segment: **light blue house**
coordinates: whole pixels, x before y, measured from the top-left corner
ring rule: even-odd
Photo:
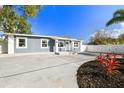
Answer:
[[[78,40],[76,39],[63,37],[51,36],[36,35],[24,34],[6,34],[2,35],[4,36],[4,42],[2,48],[3,53],[13,54],[18,53],[58,53],[56,54],[65,53],[79,53],[81,49],[82,41],[83,40]]]

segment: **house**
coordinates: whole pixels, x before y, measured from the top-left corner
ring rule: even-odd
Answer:
[[[3,35],[4,39],[4,41],[2,47],[2,53],[12,54],[19,53],[54,53],[58,54],[63,53],[79,53],[81,49],[82,41],[83,40],[80,40],[69,38],[64,37],[50,36],[37,35],[23,34],[13,34],[7,33]]]

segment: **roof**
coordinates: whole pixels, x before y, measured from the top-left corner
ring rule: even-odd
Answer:
[[[9,36],[7,35],[11,36],[9,35],[18,36],[33,37],[45,37],[53,39],[66,40],[76,41],[80,41],[80,40],[72,38],[65,37],[55,36],[50,36],[42,35],[38,35],[26,34],[21,34],[9,33],[7,33],[3,34]]]

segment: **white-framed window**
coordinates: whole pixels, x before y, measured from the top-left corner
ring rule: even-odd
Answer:
[[[50,40],[46,39],[41,39],[41,48],[48,48],[48,41]]]
[[[77,48],[79,47],[79,42],[75,41],[74,43],[74,47]]]
[[[65,46],[65,42],[63,41],[59,41],[58,43],[58,47],[64,47]]]
[[[25,37],[16,37],[16,48],[27,48],[27,38]]]

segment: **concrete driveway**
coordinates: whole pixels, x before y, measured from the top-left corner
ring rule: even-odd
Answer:
[[[14,56],[0,57],[0,87],[19,87],[17,88],[24,87],[36,87],[40,88],[47,87],[51,88],[52,87],[56,88],[57,87],[61,87],[70,88],[68,87],[74,88],[78,87],[77,85],[76,76],[76,72],[79,66],[85,62],[87,61],[95,58],[94,56],[78,55],[50,55],[37,54],[33,55],[28,55]]]

